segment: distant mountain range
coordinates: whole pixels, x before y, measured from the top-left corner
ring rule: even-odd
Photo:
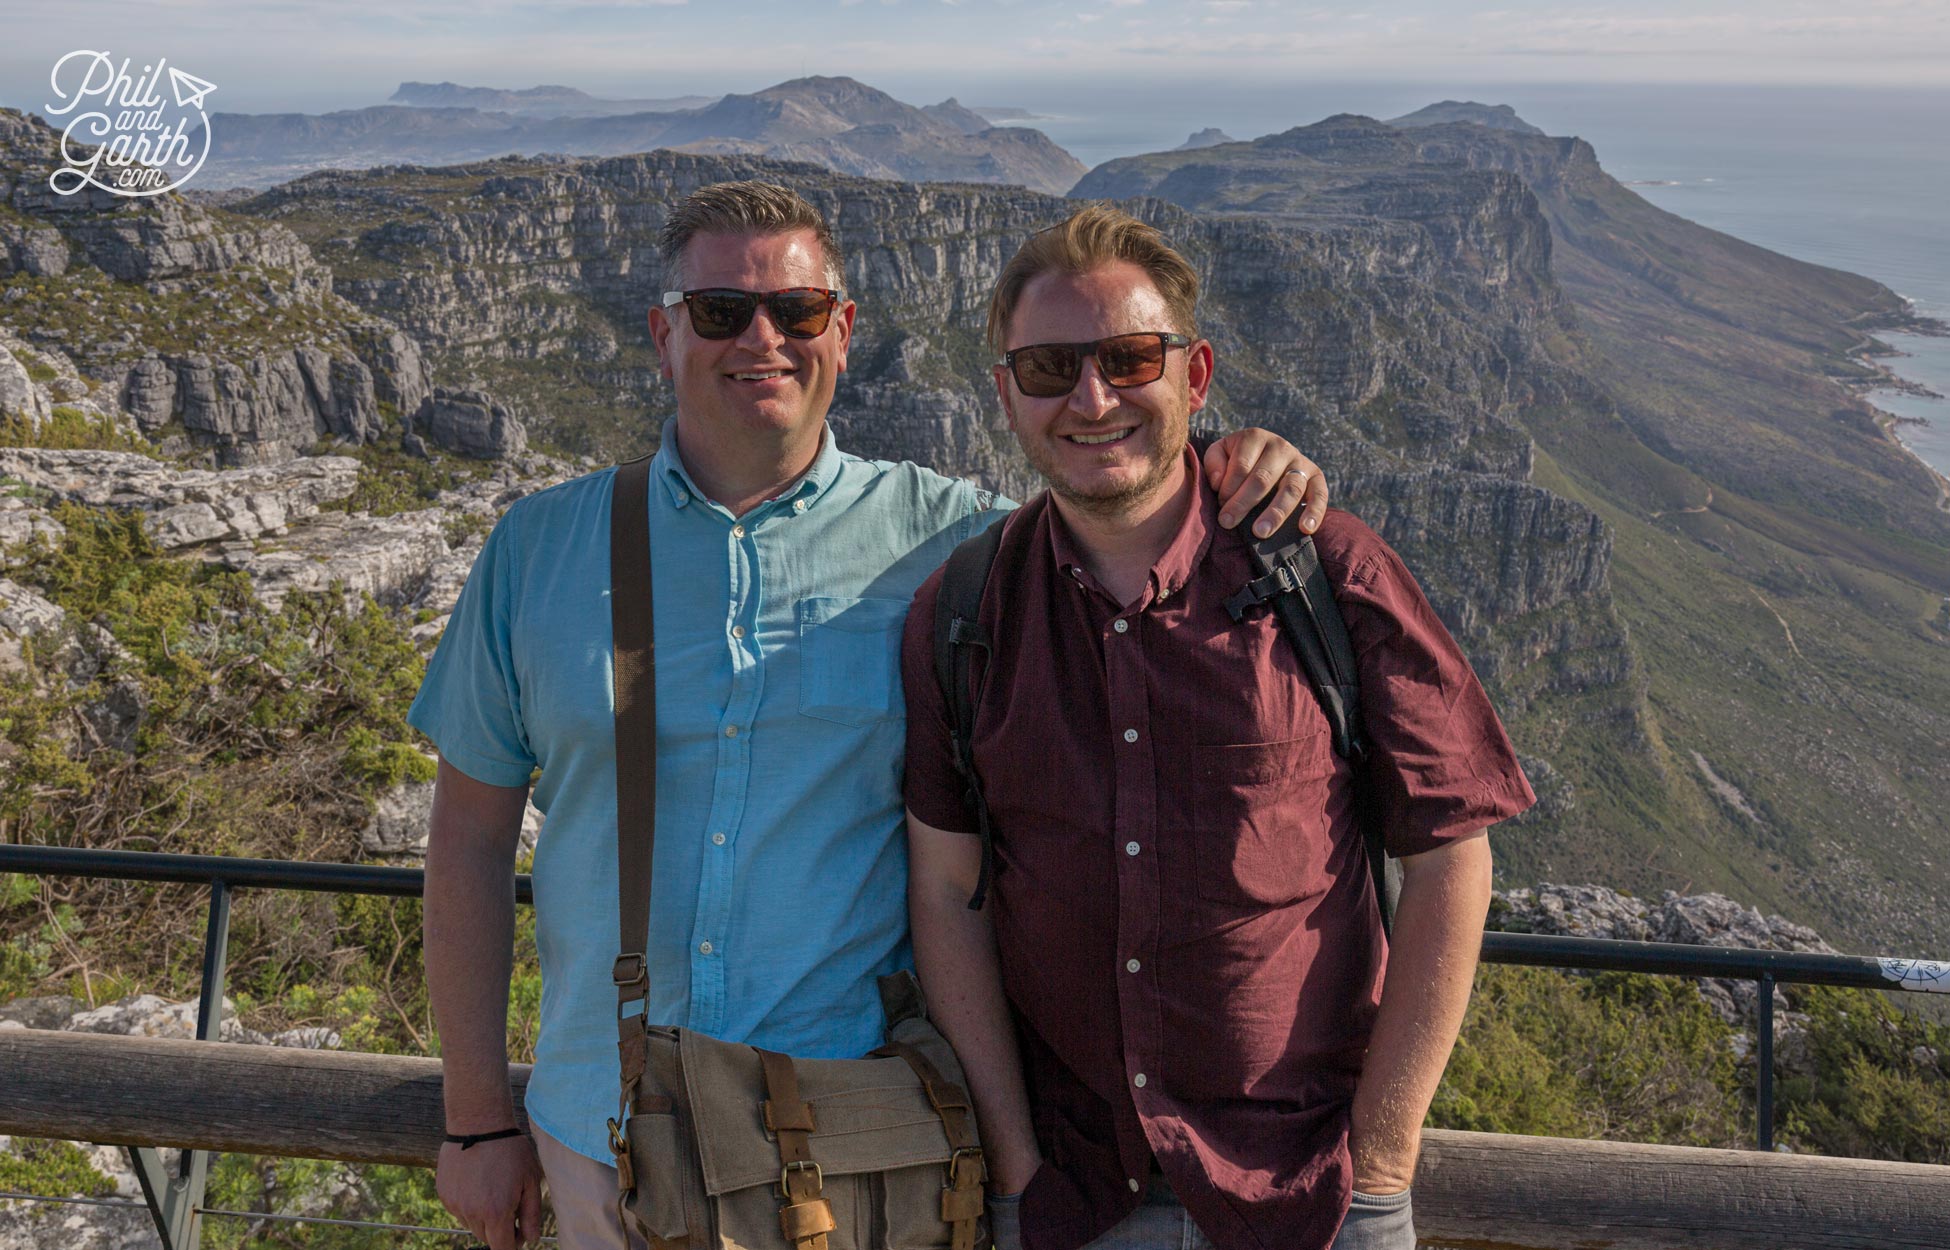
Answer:
[[[1013,184],[1060,195],[1086,172],[1083,165],[1039,131],[1020,125],[1001,127],[952,99],[919,108],[846,77],[794,79],[752,94],[648,100],[608,100],[558,85],[511,91],[452,84],[403,83],[387,104],[324,114],[215,114],[210,121],[213,153],[199,179],[203,189],[277,184],[321,168],[365,168],[394,164],[457,164],[514,154],[623,155],[663,148],[700,153],[751,155],[810,162],[835,171],[876,178]]]
[[[387,103],[419,108],[467,108],[535,116],[603,116],[644,112],[669,112],[698,109],[712,104],[721,97],[691,95],[663,98],[618,99],[597,97],[568,86],[546,85],[518,90],[472,87],[449,82],[437,83],[403,82]]]

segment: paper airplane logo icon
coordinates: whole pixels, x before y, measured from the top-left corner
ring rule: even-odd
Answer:
[[[216,89],[216,85],[189,74],[173,66],[168,69],[178,107],[201,109],[205,95]]]

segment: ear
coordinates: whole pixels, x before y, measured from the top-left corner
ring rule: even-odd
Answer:
[[[1209,341],[1201,338],[1190,345],[1187,350],[1189,409],[1190,413],[1197,413],[1206,406],[1214,370],[1214,351]]]
[[[833,330],[838,336],[838,347],[836,372],[842,373],[846,371],[852,330],[857,307],[853,301],[847,300],[836,310],[835,317],[837,323]]]
[[[992,376],[996,386],[998,397],[1005,414],[1011,432],[1018,432],[1016,416],[1014,412],[1010,371],[1007,367],[999,364],[992,366]]]
[[[662,377],[667,380],[673,380],[670,351],[668,347],[668,341],[673,331],[673,324],[666,309],[653,305],[648,311],[648,325],[653,342],[660,359]]]

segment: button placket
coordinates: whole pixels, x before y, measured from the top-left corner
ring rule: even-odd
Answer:
[[[1112,826],[1113,845],[1123,849],[1116,868],[1118,907],[1114,948],[1128,953],[1122,962],[1127,975],[1116,979],[1116,998],[1121,1033],[1126,1040],[1127,1079],[1139,1120],[1134,1126],[1142,1137],[1145,1114],[1137,1109],[1155,1102],[1142,1093],[1151,1076],[1146,1070],[1161,1061],[1160,1040],[1155,1034],[1159,1011],[1156,978],[1141,975],[1144,965],[1138,954],[1156,947],[1161,867],[1155,844],[1157,837],[1155,748],[1148,742],[1150,720],[1148,658],[1136,611],[1126,611],[1100,623],[1101,651],[1109,727],[1114,735]],[[1126,1177],[1134,1193],[1143,1191],[1142,1173]]]
[[[709,1033],[723,1029],[727,1004],[728,960],[720,942],[730,925],[736,858],[728,846],[743,817],[743,798],[749,785],[752,762],[749,731],[753,728],[763,677],[764,655],[757,644],[756,617],[762,596],[761,566],[754,533],[751,541],[727,541],[724,551],[727,564],[725,635],[731,658],[731,686],[722,714],[712,803],[703,823],[714,851],[702,862],[693,928],[689,934],[692,993],[689,1026]],[[735,539],[750,533],[744,523],[734,523]]]

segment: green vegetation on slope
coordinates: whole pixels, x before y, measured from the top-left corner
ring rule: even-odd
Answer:
[[[95,450],[126,451],[156,457],[157,449],[145,439],[110,418],[70,406],[58,405],[52,408],[50,419],[36,426],[25,414],[0,414],[0,447],[40,448],[62,450]]]

